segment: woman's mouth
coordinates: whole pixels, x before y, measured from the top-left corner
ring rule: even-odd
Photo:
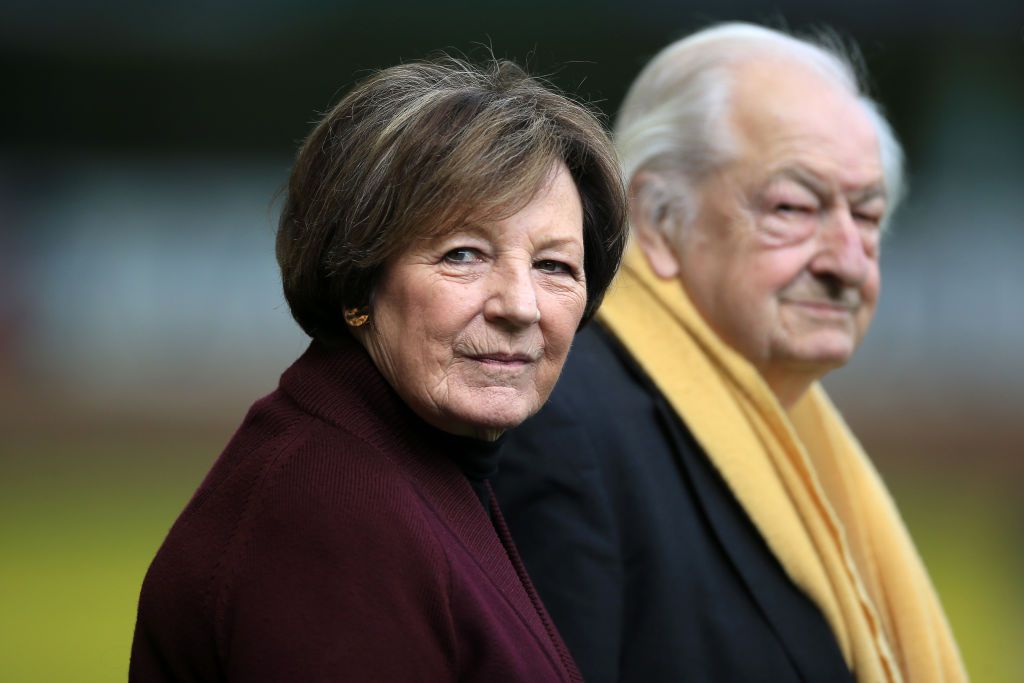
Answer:
[[[496,367],[519,367],[533,362],[534,360],[530,354],[520,353],[486,353],[484,354],[476,354],[469,356],[471,359],[486,365]]]

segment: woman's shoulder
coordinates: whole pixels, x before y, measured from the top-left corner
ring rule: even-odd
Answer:
[[[226,470],[240,470],[230,475],[246,481],[244,485],[224,492],[245,508],[246,528],[257,530],[270,521],[299,525],[336,524],[338,532],[348,529],[355,524],[378,523],[383,515],[393,522],[399,517],[416,517],[415,504],[419,499],[415,492],[415,486],[399,464],[401,454],[385,452],[377,440],[359,430],[349,429],[344,422],[329,421],[301,410],[283,392],[276,392],[255,404],[219,460]]]
[[[379,524],[380,517],[385,516],[393,523],[397,517],[416,517],[420,498],[416,492],[416,485],[401,465],[402,454],[387,452],[373,439],[339,425],[310,416],[286,438],[271,462],[267,463],[254,504],[275,509],[278,517],[298,517],[310,524],[312,516],[321,521],[344,519],[348,528],[353,522]],[[259,510],[253,510],[252,515],[259,516]]]
[[[298,409],[287,396],[277,391],[255,403],[172,528],[154,562],[153,570],[166,565],[183,574],[217,582],[229,577],[256,543],[307,541],[321,553],[334,551],[357,536],[388,526],[392,539],[409,529],[403,548],[419,538],[421,546],[431,540],[423,531],[423,503],[414,486],[395,461],[366,438]]]
[[[241,541],[255,548],[263,545],[269,554],[278,542],[293,552],[312,552],[323,560],[334,554],[370,553],[387,545],[387,554],[423,553],[425,546],[434,546],[433,534],[425,520],[423,497],[417,493],[416,485],[399,465],[393,454],[382,452],[379,446],[339,425],[309,417],[289,436],[265,465],[250,497],[241,531],[250,537]]]
[[[178,562],[217,563],[220,573],[229,573],[242,553],[259,539],[273,538],[299,540],[304,535],[315,536],[321,550],[331,551],[326,540],[343,541],[348,537],[388,525],[393,536],[409,526],[422,523],[421,497],[392,454],[384,453],[368,439],[340,426],[299,410],[281,392],[275,392],[255,403],[172,529],[161,552],[175,552]]]
[[[296,503],[321,501],[318,492],[345,490],[348,495],[358,495],[369,484],[401,483],[394,465],[369,438],[305,410],[279,389],[255,402],[203,481],[183,515],[197,512],[214,498],[230,500],[228,507],[241,511],[258,503],[268,496],[296,497]]]
[[[263,624],[307,621],[322,633],[347,630],[346,622],[337,620],[349,610],[367,608],[376,596],[430,595],[433,611],[445,609],[450,567],[421,499],[398,467],[372,444],[336,424],[329,423],[289,406],[287,397],[273,394],[257,402],[168,536],[148,573],[140,601],[139,626],[176,643],[184,637],[167,615],[180,615],[180,624],[190,624],[196,644],[176,644],[174,650],[201,651],[203,642],[217,643],[222,657],[228,642],[267,643],[283,637],[278,631],[256,633]],[[305,631],[297,629],[284,649],[304,648]],[[211,630],[201,634],[194,625],[204,623]],[[258,653],[248,653],[246,661],[259,659]],[[236,647],[231,659],[236,661],[242,652]]]

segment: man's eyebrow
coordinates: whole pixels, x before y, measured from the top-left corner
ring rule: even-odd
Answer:
[[[880,182],[861,188],[852,191],[847,194],[849,201],[856,204],[866,203],[875,199],[887,199],[887,193],[884,183]]]
[[[806,187],[818,196],[828,196],[833,193],[828,182],[822,177],[807,168],[800,166],[786,166],[771,173],[768,179],[769,184],[784,179],[793,181]]]
[[[820,197],[829,197],[834,193],[831,184],[822,176],[803,166],[788,166],[780,169],[769,176],[769,182],[773,182],[779,179],[788,179],[803,185]],[[879,182],[857,188],[844,193],[850,202],[858,204],[865,203],[877,198],[886,199],[887,194],[884,182]]]

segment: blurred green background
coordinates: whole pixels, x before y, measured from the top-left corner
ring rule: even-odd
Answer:
[[[0,6],[0,73],[4,74],[0,127],[0,681],[104,681],[125,679],[138,590],[146,568],[165,533],[253,400],[272,389],[279,374],[306,345],[280,296],[272,245],[277,199],[297,143],[318,115],[351,83],[371,70],[444,48],[481,57],[489,51],[515,59],[613,115],[629,82],[649,57],[668,42],[712,21],[744,18],[799,30],[828,24],[861,44],[874,86],[907,150],[911,193],[883,253],[883,301],[869,338],[851,365],[827,379],[828,387],[889,482],[941,594],[975,682],[1024,682],[1024,661],[1014,649],[1024,638],[1024,507],[1017,492],[1024,472],[1024,362],[1024,267],[1024,7],[1019,0],[964,3],[812,2],[667,2],[373,3],[255,0],[242,6],[221,0],[187,4],[5,0]]]

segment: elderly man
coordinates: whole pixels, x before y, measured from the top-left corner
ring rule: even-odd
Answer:
[[[550,404],[508,440],[497,492],[531,576],[588,681],[958,681],[967,679],[956,646],[928,577],[885,487],[816,380],[848,360],[870,324],[879,293],[879,253],[882,233],[900,195],[902,158],[898,143],[841,51],[751,25],[729,24],[709,28],[665,48],[632,84],[615,132],[631,191],[634,244],[595,324],[581,332]]]

